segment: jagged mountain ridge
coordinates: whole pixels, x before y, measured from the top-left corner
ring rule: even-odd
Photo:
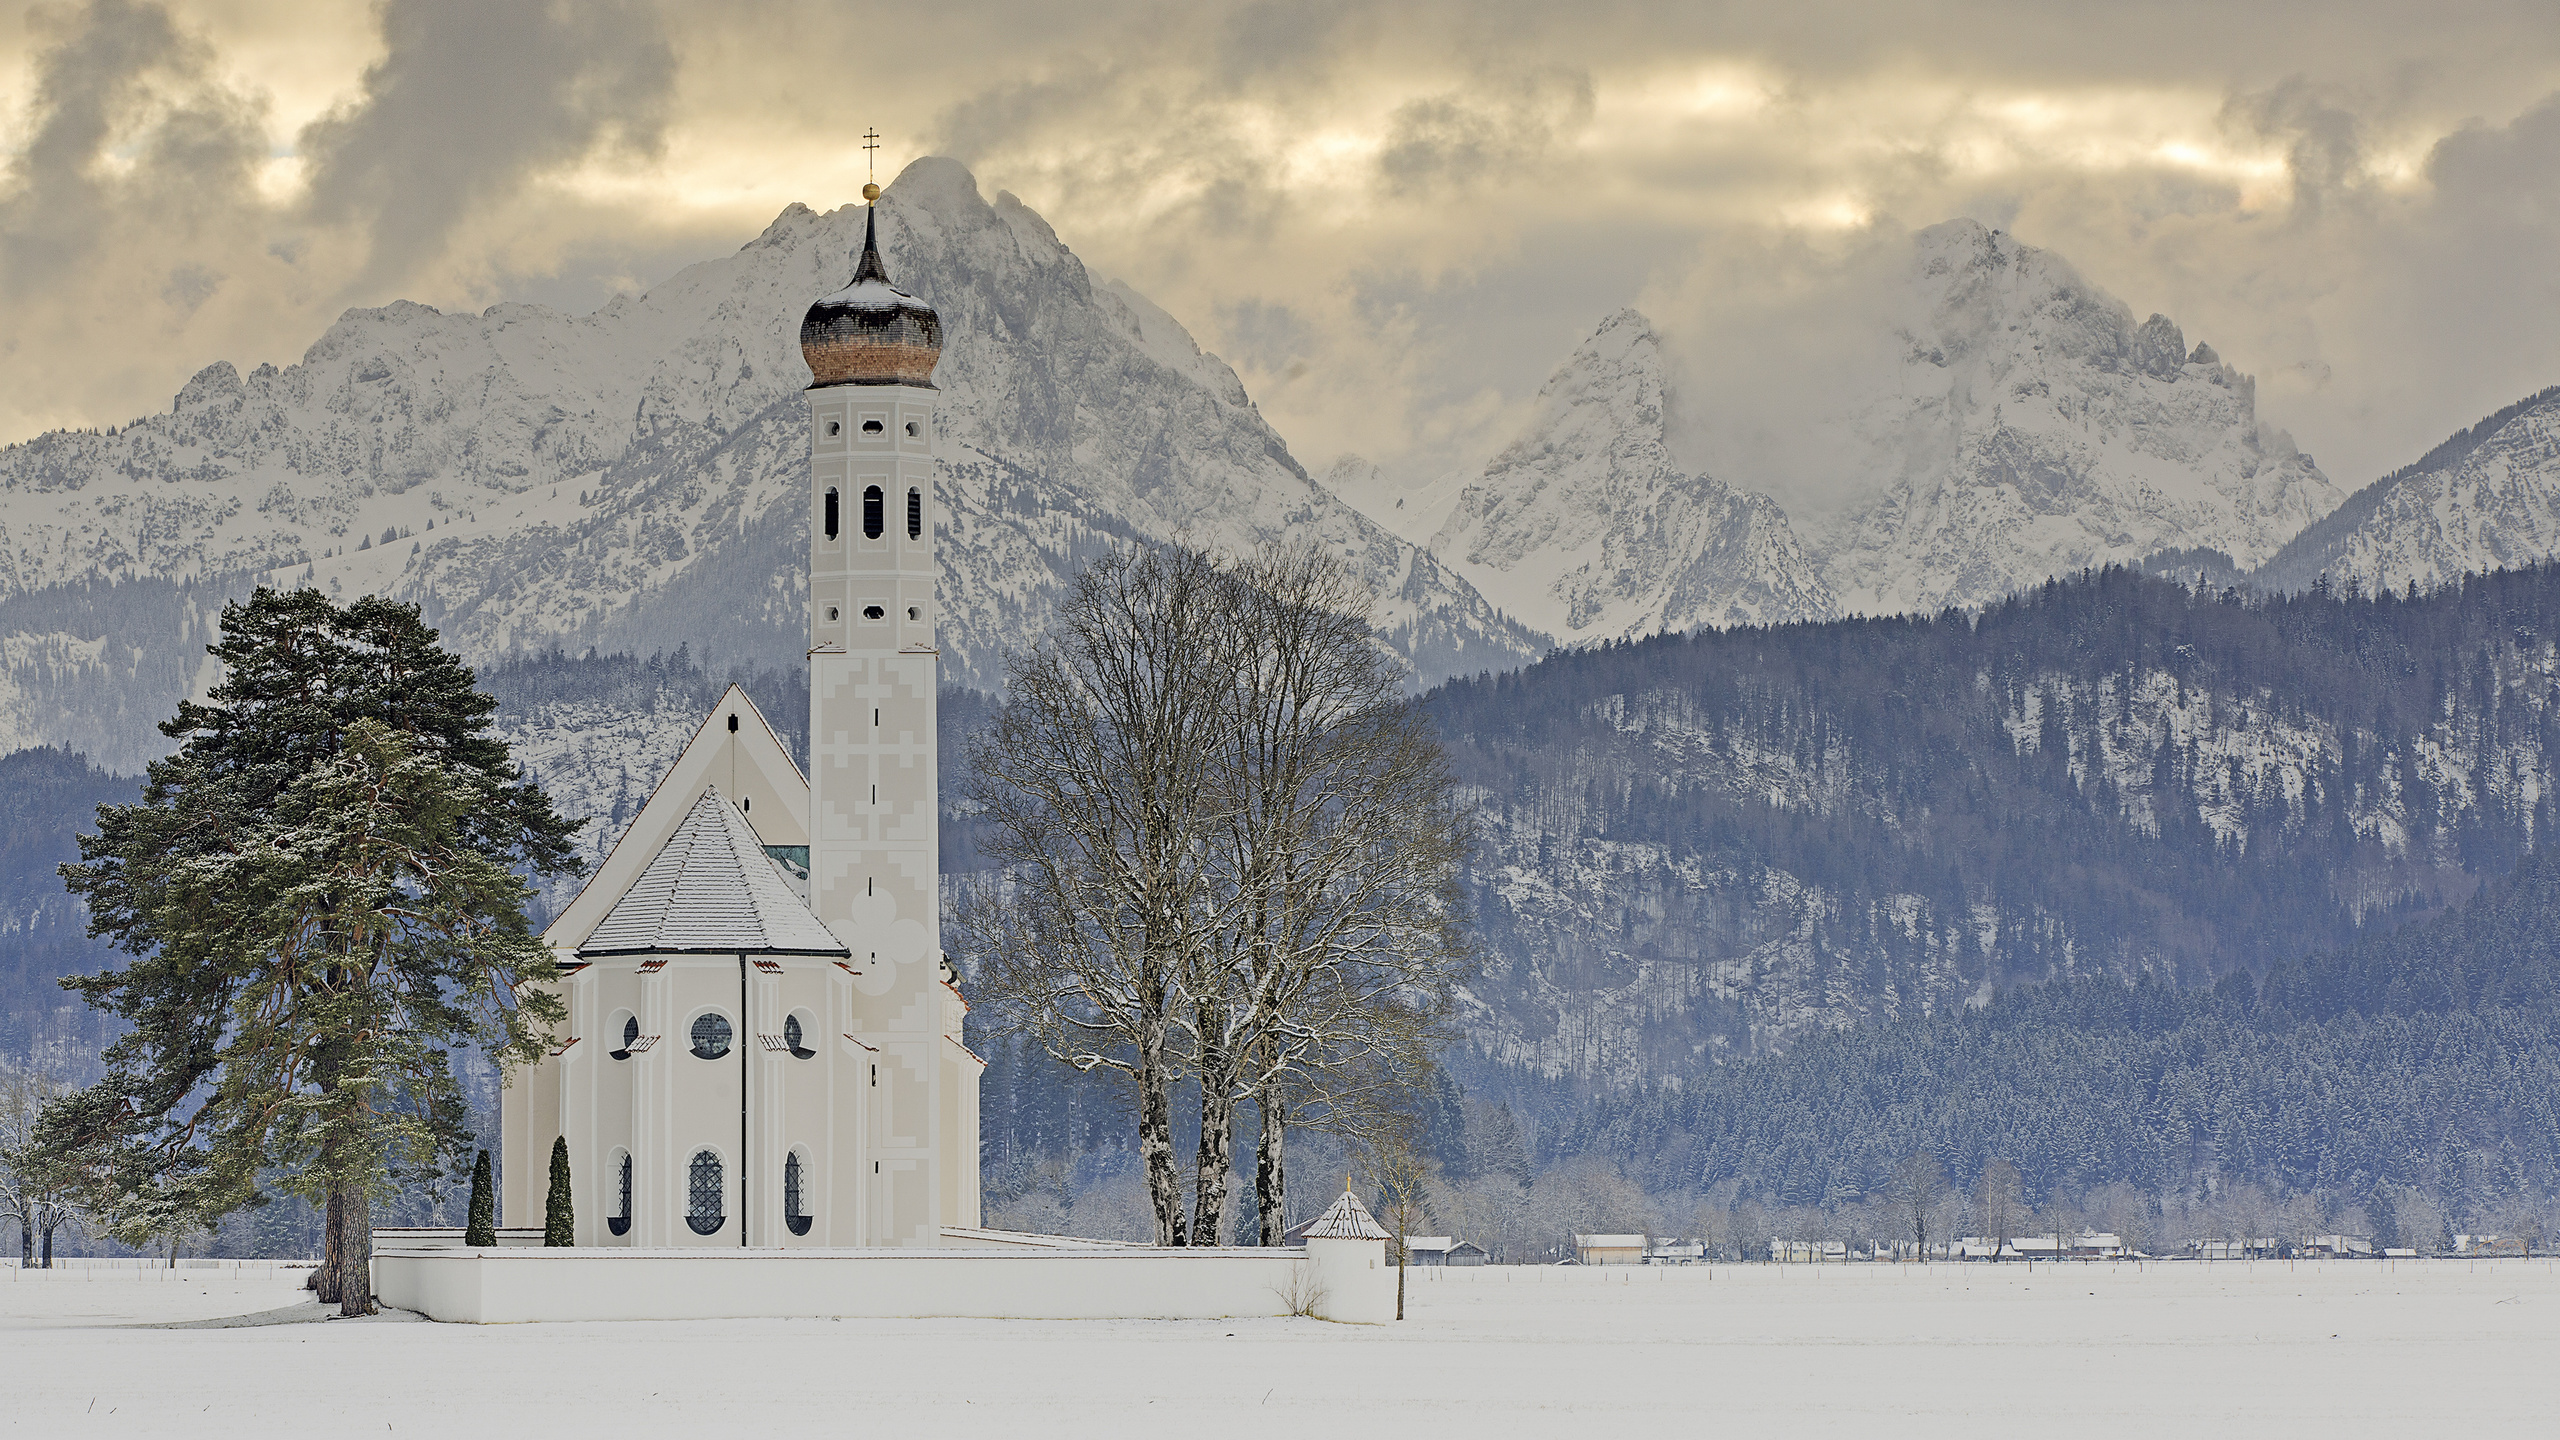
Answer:
[[[1766,496],[1735,491],[1710,475],[1686,473],[1670,458],[1667,374],[1652,323],[1632,308],[1613,313],[1546,381],[1524,433],[1496,456],[1478,481],[1465,487],[1430,547],[1509,613],[1569,643],[1691,629],[1828,617],[1836,611],[1829,587],[1798,544],[1783,511]]]
[[[550,644],[650,652],[688,643],[705,666],[791,664],[803,646],[805,428],[796,323],[810,298],[841,284],[861,235],[857,206],[821,215],[794,204],[744,248],[581,317],[517,303],[456,315],[405,302],[346,314],[292,367],[208,365],[166,413],[108,432],[56,432],[0,452],[0,605],[99,580],[241,583],[254,577],[421,600],[461,652],[476,660]],[[989,204],[955,161],[915,162],[883,195],[880,237],[893,273],[944,316],[942,534],[946,674],[982,688],[999,680],[1003,646],[1028,642],[1067,576],[1107,543],[1176,535],[1240,550],[1280,538],[1308,538],[1343,557],[1380,598],[1381,630],[1424,678],[1521,662],[1543,646],[1431,557],[1353,511],[1307,477],[1227,367],[1142,296],[1092,277],[1046,223],[1008,194]],[[43,677],[13,670],[12,746],[57,739]],[[87,664],[98,634],[22,631],[14,643],[56,669]]]
[[[2560,387],[2552,387],[2500,410],[2451,437],[2419,460],[2357,491],[2328,516],[2305,530],[2249,575],[2249,583],[2271,589],[2304,589],[2324,575],[2370,587],[2435,586],[2471,573],[2535,563],[2560,555]]]
[[[1765,494],[1685,471],[1671,460],[1665,414],[1678,403],[1651,323],[1633,309],[1614,313],[1555,371],[1517,437],[1463,491],[1430,548],[1507,609],[1569,640],[1624,637],[1693,626],[1820,619],[1848,611],[1891,614],[1987,604],[2051,577],[2181,547],[2211,547],[2254,565],[2337,504],[2338,491],[2288,437],[2257,419],[2253,382],[2159,314],[2143,322],[2055,255],[1965,220],[1918,232],[1901,287],[1872,319],[1890,379],[1837,398],[1835,423],[1850,435],[1871,489],[1833,517],[1800,524]]]

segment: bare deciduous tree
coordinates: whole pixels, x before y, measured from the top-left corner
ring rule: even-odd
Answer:
[[[1366,597],[1335,563],[1311,549],[1278,549],[1239,565],[1181,545],[1112,554],[1080,575],[1047,638],[1008,661],[1009,703],[972,749],[973,790],[1000,873],[966,889],[956,920],[980,993],[1065,1064],[1123,1073],[1136,1087],[1140,1149],[1159,1244],[1218,1244],[1225,1231],[1236,1104],[1255,1102],[1264,1122],[1255,1178],[1265,1243],[1277,1242],[1285,1197],[1284,1136],[1293,1123],[1341,1124],[1425,1071],[1456,972],[1468,959],[1454,874],[1469,837],[1434,734],[1401,695],[1402,674],[1373,641]],[[1182,1169],[1172,1156],[1171,1091],[1183,1078],[1199,1081],[1203,1108],[1192,1209],[1182,1213]]]
[[[2019,1175],[2014,1165],[2004,1159],[1993,1159],[1984,1166],[1977,1181],[1975,1196],[1975,1216],[1983,1237],[1991,1243],[1993,1261],[2003,1258],[2024,1219]]]
[[[1910,1234],[1914,1247],[1914,1260],[1926,1260],[1931,1221],[1945,1195],[1948,1180],[1937,1158],[1924,1151],[1915,1153],[1899,1163],[1892,1174],[1889,1201],[1902,1228]]]
[[[51,1268],[55,1235],[62,1229],[77,1225],[83,1214],[68,1176],[49,1162],[35,1142],[36,1125],[44,1106],[70,1090],[57,1074],[41,1065],[22,1067],[0,1064],[0,1221],[15,1221],[21,1233],[21,1268]]]

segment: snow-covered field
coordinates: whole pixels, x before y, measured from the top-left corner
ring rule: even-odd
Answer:
[[[136,1329],[134,1325],[263,1311],[298,1299],[292,1280],[201,1274],[0,1276],[0,1434],[266,1436],[286,1433],[586,1436],[844,1434],[897,1425],[913,1435],[1135,1436],[1176,1423],[1224,1436],[2035,1435],[2379,1436],[2549,1434],[2560,1411],[2560,1271],[2548,1262],[2283,1265],[1726,1267],[1675,1271],[1486,1270],[1416,1278],[1406,1324],[1353,1328],[1306,1320],[1213,1322],[709,1322],[490,1327],[335,1322],[246,1329]]]

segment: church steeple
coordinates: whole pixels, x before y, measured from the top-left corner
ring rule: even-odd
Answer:
[[[844,288],[815,302],[805,314],[799,334],[804,354],[813,376],[812,389],[841,385],[901,385],[929,389],[942,344],[942,325],[933,307],[892,284],[877,246],[877,202],[866,207],[865,234],[852,281]]]

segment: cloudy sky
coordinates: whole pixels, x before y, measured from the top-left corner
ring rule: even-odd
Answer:
[[[0,441],[154,411],[210,360],[291,362],[342,308],[405,297],[452,308],[523,298],[582,310],[745,242],[787,203],[843,204],[862,183],[861,129],[884,131],[883,178],[916,154],[949,153],[1042,212],[1088,263],[1149,293],[1228,359],[1307,464],[1356,450],[1414,484],[1498,443],[1548,370],[1610,309],[1634,302],[1661,321],[1712,415],[1721,380],[1802,362],[1803,338],[1858,304],[1854,277],[1919,227],[1966,215],[2058,252],[2141,315],[2160,309],[2259,379],[2262,407],[2345,485],[2361,484],[2498,406],[2560,380],[2560,21],[2551,0],[1934,3],[1222,3],[1200,0],[858,6],[821,0],[391,0],[374,6],[293,0],[50,0],[0,22]]]

